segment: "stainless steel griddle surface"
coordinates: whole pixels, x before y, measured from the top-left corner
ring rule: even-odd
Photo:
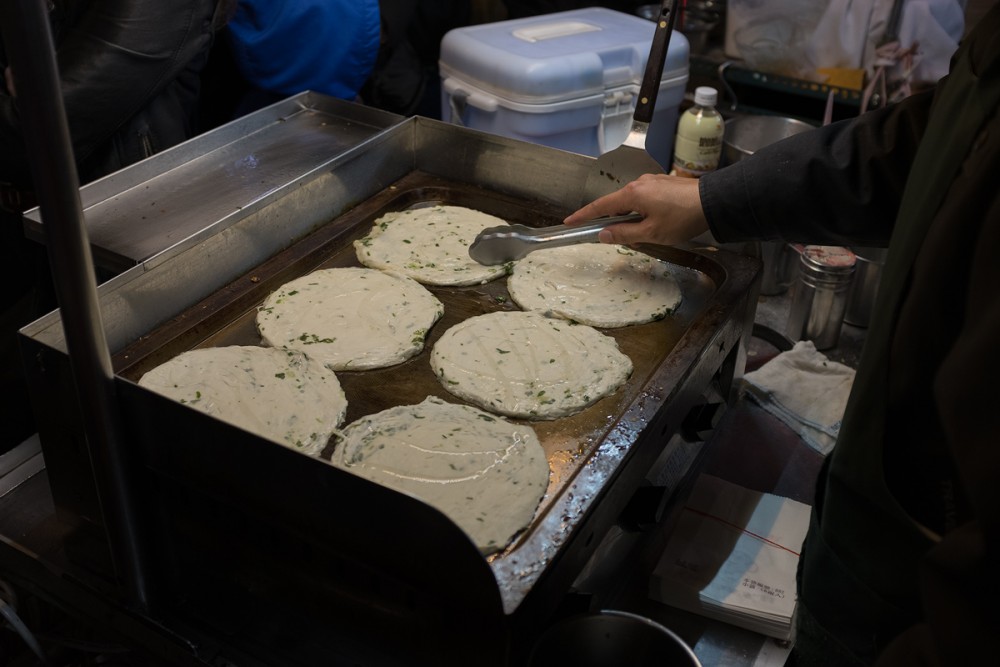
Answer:
[[[413,174],[281,254],[229,289],[191,310],[199,315],[185,314],[122,352],[117,359],[122,376],[137,380],[145,371],[190,347],[261,344],[255,325],[256,306],[279,284],[313,270],[337,267],[360,266],[351,242],[369,231],[374,220],[388,212],[433,203],[471,207],[512,222],[535,226],[558,224],[564,213],[533,202],[518,201],[499,194],[461,184],[451,184],[420,174]],[[643,325],[604,330],[633,361],[635,370],[624,388],[577,414],[556,420],[531,422],[547,453],[552,475],[545,505],[557,496],[595,447],[604,441],[611,426],[647,387],[649,377],[692,324],[714,289],[714,280],[697,268],[701,256],[678,251],[646,249],[671,263],[671,272],[681,286],[683,300],[677,311],[663,320]],[[444,315],[429,332],[423,352],[404,363],[384,369],[337,373],[348,399],[346,423],[393,406],[419,403],[430,395],[454,402],[462,402],[445,390],[430,368],[429,352],[444,331],[469,317],[501,310],[518,310],[508,295],[505,277],[484,284],[466,287],[427,287],[444,303]],[[175,329],[195,319],[200,320],[196,328],[177,339]],[[232,305],[233,294],[245,291],[249,298]],[[323,454],[329,459],[332,445]]]

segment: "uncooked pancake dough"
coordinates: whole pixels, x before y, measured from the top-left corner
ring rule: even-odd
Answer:
[[[539,311],[594,327],[611,328],[650,322],[662,318],[676,309],[682,297],[678,282],[671,276],[667,262],[617,244],[587,243],[568,246],[536,250],[515,264],[508,280],[508,290],[512,299],[523,309]]]
[[[470,406],[452,404],[430,396],[420,404],[394,407],[357,420],[345,428],[333,454],[332,463],[340,468],[418,498],[441,511],[465,531],[484,554],[503,549],[531,521],[548,486],[549,469],[545,454],[531,426],[514,424]]]
[[[404,361],[422,351],[426,334],[443,313],[443,304],[424,287],[412,279],[373,269],[349,267],[317,270],[286,283],[268,296],[258,311],[256,323],[265,343],[275,347],[298,350],[336,371],[360,370],[387,367]]]
[[[539,312],[499,311],[470,318],[448,329],[432,348],[430,362],[433,370],[447,391],[487,410],[512,417],[537,420],[553,419],[574,414],[615,391],[626,382],[633,369],[631,360],[619,351],[616,340],[588,326],[546,316]]]
[[[346,397],[334,372],[298,352],[254,346],[226,346],[194,349],[183,353],[145,373],[138,384],[243,429],[311,455],[316,455],[325,447],[333,431],[343,422],[347,405]]]
[[[461,286],[485,283],[506,274],[505,265],[487,266],[478,263],[469,256],[469,247],[479,233],[486,228],[509,224],[501,219],[466,207],[441,205],[389,213],[377,219],[368,235],[354,242],[358,260],[365,266],[392,271],[406,275],[423,284],[443,286]]]

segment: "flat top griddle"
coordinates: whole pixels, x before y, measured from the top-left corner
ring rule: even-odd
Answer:
[[[319,269],[360,266],[351,243],[367,233],[375,219],[391,211],[437,203],[475,208],[514,223],[538,226],[558,224],[565,213],[543,205],[516,200],[494,192],[415,173],[280,254],[232,287],[192,308],[193,313],[211,313],[206,317],[186,313],[119,353],[114,361],[120,375],[136,382],[145,371],[192,347],[262,344],[255,326],[256,308],[273,289],[293,277]],[[699,256],[663,248],[642,249],[671,263],[671,273],[679,283],[684,298],[676,311],[662,320],[642,325],[602,330],[616,339],[622,352],[632,359],[635,371],[622,389],[575,415],[550,421],[526,421],[535,429],[547,454],[551,471],[550,487],[538,514],[542,515],[598,444],[604,441],[613,423],[646,387],[648,379],[703,309],[715,286]],[[428,334],[423,352],[406,362],[383,369],[337,373],[349,402],[344,424],[394,406],[419,403],[431,395],[453,402],[464,402],[444,389],[429,365],[430,350],[444,331],[469,317],[501,310],[519,310],[507,293],[505,276],[485,284],[465,287],[427,287],[444,305],[444,314]],[[184,329],[194,319],[202,320],[178,339],[176,329]],[[329,459],[333,444],[324,449],[323,458]],[[231,301],[237,293],[245,293],[236,305]],[[516,549],[517,541],[507,551]]]
[[[653,246],[639,248],[668,262],[684,296],[679,308],[665,319],[641,325],[604,330],[633,361],[634,371],[624,387],[575,415],[555,420],[531,422],[547,455],[551,473],[549,488],[531,524],[507,548],[487,558],[504,612],[511,619],[542,618],[571,583],[600,538],[615,519],[690,407],[739,341],[746,323],[746,298],[756,270],[746,258],[734,254]],[[134,383],[146,371],[188,349],[207,346],[261,344],[255,325],[256,309],[270,293],[289,280],[320,268],[360,266],[351,242],[367,234],[376,218],[389,212],[429,204],[449,204],[474,208],[512,222],[536,227],[558,224],[569,211],[556,205],[519,198],[483,187],[414,170],[159,326],[112,356],[117,375]],[[427,287],[444,303],[444,314],[429,332],[423,352],[404,363],[385,369],[337,373],[349,402],[345,423],[390,407],[418,403],[432,395],[451,402],[462,402],[444,389],[432,371],[428,360],[431,348],[445,330],[464,319],[489,312],[516,309],[507,292],[505,277],[485,284],[465,287]],[[196,462],[175,459],[184,470],[171,475],[199,475]],[[391,520],[369,506],[369,521]],[[426,574],[428,587],[445,570]],[[266,504],[259,490],[246,497]],[[239,452],[237,441],[228,451]]]

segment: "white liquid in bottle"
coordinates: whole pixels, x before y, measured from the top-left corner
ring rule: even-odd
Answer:
[[[694,98],[695,104],[684,112],[679,119],[674,149],[673,175],[696,178],[718,167],[723,147],[724,123],[722,116],[715,108],[718,94],[714,88],[704,86],[696,88]]]

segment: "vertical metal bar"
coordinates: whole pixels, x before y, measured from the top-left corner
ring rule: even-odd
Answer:
[[[23,127],[33,183],[42,216],[44,233],[92,464],[116,575],[133,605],[144,611],[149,605],[149,581],[132,476],[124,443],[114,384],[114,375],[99,306],[94,268],[79,193],[79,182],[59,80],[53,42],[44,0],[1,0],[0,5],[0,24],[15,85],[19,118]]]

